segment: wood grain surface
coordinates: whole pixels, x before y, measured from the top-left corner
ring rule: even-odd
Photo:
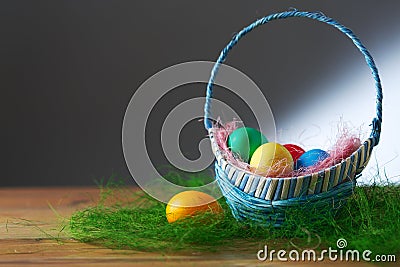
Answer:
[[[114,250],[78,242],[74,240],[69,236],[67,231],[61,231],[72,212],[94,204],[98,198],[99,189],[93,188],[0,188],[0,266],[21,266],[25,265],[36,266],[150,266],[154,267],[161,266],[307,266],[314,265],[310,262],[290,262],[268,261],[262,262],[257,259],[256,254],[259,248],[259,244],[244,244],[239,248],[224,248],[214,253],[197,252],[169,255],[128,250]],[[315,264],[322,264],[326,266],[376,266],[370,263],[362,262],[333,262],[326,260]],[[397,266],[395,262],[383,266]]]

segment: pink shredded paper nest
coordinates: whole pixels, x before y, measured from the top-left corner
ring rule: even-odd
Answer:
[[[339,163],[347,158],[361,146],[361,141],[358,135],[353,133],[346,127],[343,126],[339,128],[336,141],[332,147],[327,152],[329,153],[329,157],[310,167],[298,169],[288,173],[277,173],[274,169],[273,165],[268,173],[260,174],[269,177],[296,177],[313,173],[318,172],[331,167]],[[218,123],[213,126],[214,135],[217,143],[226,160],[227,160],[233,165],[241,169],[248,171],[253,172],[248,163],[241,160],[237,155],[232,153],[227,144],[228,137],[235,129],[239,128],[240,121],[232,121],[224,124]]]

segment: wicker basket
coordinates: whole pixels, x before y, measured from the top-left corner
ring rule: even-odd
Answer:
[[[353,192],[358,177],[369,161],[373,147],[377,145],[380,137],[382,117],[382,89],[378,71],[370,54],[357,37],[347,28],[330,18],[320,13],[312,12],[302,12],[294,10],[267,16],[256,21],[236,34],[226,47],[222,51],[212,70],[207,89],[204,120],[205,126],[209,133],[212,149],[216,158],[215,167],[216,179],[235,218],[239,220],[248,219],[259,224],[279,226],[284,222],[286,210],[291,207],[312,205],[316,207],[326,206],[331,209],[347,199]],[[215,132],[210,117],[213,83],[221,63],[225,60],[228,53],[237,43],[239,39],[258,26],[265,24],[272,20],[283,19],[291,17],[301,17],[323,22],[334,27],[349,37],[364,56],[366,61],[372,72],[375,83],[377,97],[376,102],[376,116],[372,122],[372,131],[370,136],[352,155],[336,165],[319,172],[297,177],[277,178],[264,177],[236,167],[225,159],[214,137]]]

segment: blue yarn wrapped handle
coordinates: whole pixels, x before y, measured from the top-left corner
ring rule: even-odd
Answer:
[[[217,61],[212,69],[210,78],[207,85],[206,100],[204,108],[204,125],[207,130],[212,127],[212,122],[210,118],[211,103],[213,92],[213,88],[214,80],[218,72],[221,63],[225,61],[228,53],[238,42],[242,37],[258,26],[265,24],[272,20],[285,19],[291,17],[301,17],[316,20],[325,23],[334,27],[350,38],[354,44],[364,56],[367,64],[372,71],[372,75],[375,81],[376,93],[376,116],[372,122],[372,131],[371,136],[376,140],[375,145],[378,144],[380,138],[382,119],[382,88],[378,70],[372,57],[369,52],[354,33],[343,25],[319,12],[305,12],[294,10],[273,14],[259,19],[243,29],[235,35],[225,48],[221,52]]]

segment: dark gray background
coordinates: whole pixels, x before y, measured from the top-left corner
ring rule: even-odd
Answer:
[[[1,143],[1,165],[0,186],[87,185],[94,184],[94,180],[113,176],[130,177],[123,158],[121,143],[121,128],[125,109],[136,88],[154,73],[174,64],[194,60],[214,60],[236,31],[260,17],[274,12],[287,10],[293,6],[301,10],[320,11],[349,27],[361,38],[374,56],[383,42],[388,42],[399,33],[399,1],[263,1],[95,1],[0,1],[0,51],[1,95],[0,99]],[[326,75],[335,75],[348,61],[362,61],[350,42],[339,33],[319,23],[297,19],[292,19],[271,24],[249,35],[232,52],[227,62],[250,76],[264,91],[278,121],[283,120],[293,111],[290,107],[306,101],[308,96],[319,93],[308,90],[310,82]],[[158,129],[169,110],[186,99],[204,95],[205,85],[193,85],[175,89],[157,104],[157,110],[151,114],[150,154],[156,164],[165,164],[160,150]],[[182,133],[182,149],[186,156],[194,158],[198,156],[194,139],[200,140],[206,133],[201,124],[194,119]],[[216,97],[246,112],[246,106],[234,95],[218,90]],[[251,121],[251,115],[243,116]],[[300,93],[288,95],[295,90]]]

